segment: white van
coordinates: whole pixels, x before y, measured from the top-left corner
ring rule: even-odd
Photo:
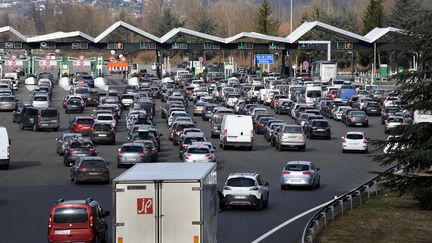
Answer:
[[[7,129],[4,127],[0,127],[0,167],[7,169],[9,168],[10,158],[10,140],[8,136]]]
[[[305,96],[306,100],[306,104],[310,105],[315,103],[316,99],[322,97],[322,93],[321,88],[320,86],[307,86],[306,89]]]
[[[221,148],[225,149],[230,146],[237,147],[247,147],[250,152],[252,150],[253,142],[253,133],[254,135],[252,117],[247,115],[225,115],[222,120],[220,138],[219,144]]]
[[[258,102],[260,103],[264,103],[266,96],[266,94],[269,89],[260,89],[259,91]]]
[[[416,110],[414,113],[413,123],[415,124],[422,123],[432,123],[432,113],[429,109],[429,111],[422,111]]]
[[[280,91],[278,90],[272,89],[268,89],[265,95],[264,105],[270,105],[271,102],[274,97],[274,96],[279,95],[280,95]]]

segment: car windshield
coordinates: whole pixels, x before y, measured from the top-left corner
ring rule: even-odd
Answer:
[[[135,153],[142,152],[143,152],[143,147],[139,146],[131,146],[127,145],[129,146],[124,146],[121,148],[121,152]]]
[[[302,131],[301,127],[297,126],[294,127],[289,126],[285,127],[284,132],[285,133],[302,133]]]
[[[393,117],[395,118],[391,117],[389,119],[388,117],[388,122],[397,122],[395,123],[399,122],[403,122],[404,121],[403,118],[399,117]]]
[[[70,99],[68,102],[68,104],[73,105],[79,105],[81,103],[80,100],[76,99]]]
[[[15,97],[9,96],[0,96],[0,102],[13,102],[15,101]]]
[[[209,149],[207,148],[189,148],[187,151],[187,153],[198,154],[207,154],[209,153]]]
[[[112,128],[110,124],[94,124],[93,128],[98,131],[110,131]]]
[[[102,160],[84,160],[81,164],[80,168],[104,168],[106,167],[106,163]]]
[[[244,178],[240,177],[238,178],[230,178],[227,183],[227,186],[236,187],[251,187],[255,186],[255,181],[253,179],[249,178]]]
[[[94,122],[94,120],[92,119],[79,119],[78,118],[77,123],[82,124],[93,124]]]
[[[86,222],[88,219],[88,213],[86,208],[59,208],[55,210],[54,215],[54,222],[57,223],[77,223]]]
[[[359,140],[363,139],[363,135],[361,134],[347,134],[346,138],[348,139]]]
[[[319,90],[315,91],[308,91],[307,93],[307,97],[310,98],[314,98],[321,97],[321,91],[317,91]]]
[[[123,99],[132,99],[135,97],[132,95],[124,95],[120,98]]]
[[[202,137],[186,137],[183,142],[183,144],[192,144],[194,142],[202,142],[206,140]]]
[[[41,116],[44,117],[57,117],[58,113],[58,111],[56,110],[49,109],[51,110],[41,110]]]
[[[285,170],[292,171],[309,171],[309,165],[299,164],[289,164],[285,166]]]

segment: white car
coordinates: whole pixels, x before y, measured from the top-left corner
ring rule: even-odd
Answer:
[[[111,113],[98,113],[96,117],[95,122],[103,123],[107,124],[105,123],[111,124],[115,129],[116,125],[116,121],[114,117]]]
[[[365,153],[368,153],[368,140],[364,132],[354,131],[350,131],[346,133],[346,134],[342,139],[342,152],[344,153],[347,151],[361,151]]]
[[[385,122],[385,132],[386,134],[388,130],[392,128],[394,128],[398,126],[402,126],[405,125],[405,121],[403,117],[401,116],[391,116],[393,115],[389,116]]]
[[[227,182],[226,180],[222,194],[223,196],[223,207],[240,206],[250,206],[255,207],[258,209],[267,208],[269,200],[269,189],[268,187],[269,183],[264,181],[261,176],[257,173],[233,173],[228,176]]]
[[[48,95],[38,94],[33,97],[32,104],[33,107],[41,107],[46,108],[44,107],[49,107],[50,101],[49,102],[49,97]]]
[[[397,97],[392,97],[390,96],[386,98],[383,102],[383,106],[386,107],[392,106],[396,106],[400,103],[400,99]]]
[[[340,106],[334,111],[333,115],[333,119],[336,120],[340,121],[342,117],[342,114],[348,109],[352,109],[352,107],[350,106]]]

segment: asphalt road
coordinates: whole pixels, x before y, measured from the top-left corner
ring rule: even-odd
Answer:
[[[286,220],[352,189],[374,176],[371,172],[382,169],[372,162],[370,155],[360,154],[341,154],[341,137],[349,130],[365,131],[371,139],[385,139],[384,130],[378,117],[371,117],[369,128],[350,128],[331,120],[332,140],[307,140],[307,152],[287,151],[279,152],[270,146],[261,135],[256,135],[255,145],[252,151],[224,150],[217,148],[218,164],[218,189],[221,190],[228,175],[233,172],[259,172],[270,184],[270,201],[268,209],[258,211],[249,209],[229,210],[218,214],[218,241],[243,243],[252,241]],[[68,131],[68,121],[74,114],[64,114],[60,101],[67,92],[57,85],[54,90],[53,102],[61,110],[61,129],[57,132],[40,131],[36,133],[29,130],[21,131],[17,124],[12,123],[12,116],[10,112],[0,113],[0,125],[7,127],[12,143],[10,170],[0,172],[0,242],[46,242],[49,209],[59,198],[70,199],[80,199],[91,197],[101,202],[105,210],[112,210],[112,198],[111,185],[101,185],[95,184],[75,185],[69,181],[69,168],[64,167],[61,157],[55,154],[55,138]],[[298,189],[282,191],[279,185],[279,178],[282,167],[288,160],[311,160],[321,169],[321,187],[316,190]],[[98,145],[95,150],[110,163],[111,179],[126,170],[116,168],[116,151],[126,139],[124,118],[120,122],[116,145]],[[278,231],[262,242],[298,242],[308,215]],[[169,143],[167,136],[167,126],[164,120],[160,120],[159,109],[155,119],[156,126],[162,134],[162,150],[159,155],[159,162],[178,162],[178,148]],[[21,101],[30,100],[30,92],[23,84],[17,94]],[[210,137],[210,123],[202,121],[200,117],[195,117],[198,126]],[[289,116],[277,116],[290,123],[294,123]],[[218,147],[217,139],[211,139],[214,145]],[[85,113],[89,114],[93,108],[86,108]],[[112,85],[119,87],[123,84],[117,83]]]

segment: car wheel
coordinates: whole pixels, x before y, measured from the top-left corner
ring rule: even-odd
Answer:
[[[59,129],[60,128],[54,128],[53,130],[57,132]]]
[[[256,207],[257,210],[262,210],[264,205],[263,199],[261,198],[258,203]]]
[[[269,199],[269,195],[267,195],[267,198],[264,202],[263,208],[268,208]]]
[[[346,150],[344,149],[342,149],[342,153],[346,153]]]
[[[73,180],[73,181],[75,185],[78,185],[79,183],[80,182],[76,179]]]
[[[279,151],[283,151],[283,147],[280,145],[279,144],[277,148]]]
[[[270,144],[273,148],[275,145],[275,144],[273,140],[271,140]]]
[[[249,146],[248,149],[248,151],[252,151],[253,150],[253,146]]]
[[[365,149],[364,152],[366,155],[368,153],[368,149]]]

